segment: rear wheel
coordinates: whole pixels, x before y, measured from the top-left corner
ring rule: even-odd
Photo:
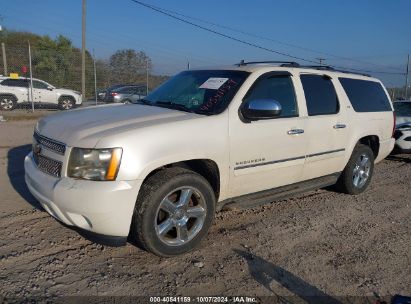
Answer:
[[[215,211],[215,195],[209,183],[201,176],[189,170],[178,168],[169,168],[156,173],[143,184],[136,204],[131,227],[131,235],[137,243],[147,250],[159,256],[169,257],[185,253],[197,247],[201,241],[206,235],[212,223]]]
[[[15,97],[11,96],[0,96],[0,109],[5,111],[9,111],[13,110],[16,106],[16,102],[17,102]]]
[[[75,103],[73,99],[74,98],[68,97],[61,97],[59,101],[59,108],[62,110],[69,110],[73,108]]]
[[[374,154],[370,147],[365,145],[359,144],[354,149],[349,161],[341,175],[337,183],[337,186],[340,191],[350,194],[358,194],[364,192],[368,186],[371,181],[372,176],[374,167]]]

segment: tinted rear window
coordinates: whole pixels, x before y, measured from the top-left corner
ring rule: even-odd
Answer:
[[[329,77],[321,75],[315,75],[305,74],[300,76],[304,91],[309,116],[321,115],[334,114],[338,113],[339,109],[339,105],[337,96],[333,85]]]
[[[364,80],[345,78],[339,78],[340,81],[355,111],[358,112],[373,112],[392,111],[389,100],[381,84],[377,82]]]

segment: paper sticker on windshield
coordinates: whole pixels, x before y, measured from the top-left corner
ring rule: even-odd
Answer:
[[[208,89],[217,90],[230,78],[219,78],[211,77],[206,81],[198,88],[203,89]]]

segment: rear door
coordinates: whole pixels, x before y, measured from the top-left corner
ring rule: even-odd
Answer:
[[[341,167],[344,162],[349,126],[347,122],[346,111],[340,102],[333,82],[338,80],[333,79],[327,75],[301,73],[300,78],[304,93],[307,109],[308,117],[306,127],[306,135],[308,139],[306,153],[306,159],[304,167],[303,178],[305,180],[323,176],[341,171]]]
[[[1,85],[4,86],[3,90],[2,91],[14,94],[17,98],[18,103],[30,101],[32,100],[29,85],[29,80],[24,78],[17,79],[13,79],[9,78],[2,81]],[[10,88],[9,90],[6,88]]]

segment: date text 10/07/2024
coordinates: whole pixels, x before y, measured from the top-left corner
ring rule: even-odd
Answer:
[[[253,297],[241,296],[224,297],[212,296],[206,296],[204,297],[200,296],[190,297],[180,296],[176,297],[172,296],[168,296],[164,297],[150,297],[149,303],[257,303],[257,299]]]

